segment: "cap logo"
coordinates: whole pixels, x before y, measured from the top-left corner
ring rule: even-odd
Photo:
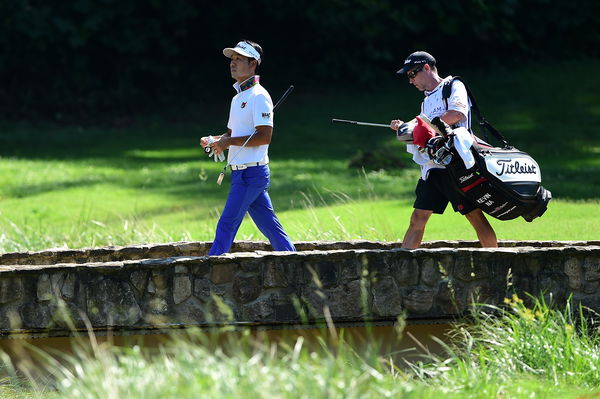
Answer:
[[[241,41],[236,44],[236,46],[232,48],[224,48],[223,53],[226,57],[231,58],[234,52],[245,57],[256,59],[259,65],[261,62],[261,57],[259,51],[249,43],[245,41]]]
[[[434,58],[429,54],[423,51],[418,51],[409,55],[405,60],[402,68],[395,73],[400,74],[406,74],[410,69],[427,64],[433,68],[436,62]]]
[[[256,49],[254,47],[243,41],[238,43],[234,49],[234,52],[236,49],[240,49],[242,54],[250,57],[255,59],[260,62],[260,55]]]

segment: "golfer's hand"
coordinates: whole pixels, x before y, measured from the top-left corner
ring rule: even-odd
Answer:
[[[390,128],[395,131],[397,131],[399,128],[404,122],[401,120],[392,120],[390,124]]]
[[[212,136],[208,136],[207,141],[207,146],[203,148],[207,152],[209,152],[209,157],[212,157],[215,162],[222,162],[225,160],[225,156],[223,152],[216,152],[218,147],[214,147],[212,146],[220,140],[218,140],[214,139],[216,138]]]
[[[213,151],[210,151],[209,156],[210,157],[212,157],[215,162],[222,162],[225,160],[225,156],[224,153],[217,154]]]
[[[206,136],[205,136],[200,139],[200,145],[202,148],[206,148],[208,146],[209,142],[209,138]]]
[[[209,144],[210,147],[213,152],[218,155],[219,154],[223,153],[225,150],[229,148],[230,144],[230,138],[225,136],[221,136],[220,139],[214,142]]]
[[[200,145],[205,149],[210,146],[210,144],[214,142],[219,140],[222,136],[216,136],[208,135],[210,136],[205,136],[200,139]]]

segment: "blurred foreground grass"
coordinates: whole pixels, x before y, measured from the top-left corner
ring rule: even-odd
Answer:
[[[600,396],[600,342],[597,323],[589,320],[586,310],[570,307],[556,309],[541,300],[514,297],[506,300],[503,308],[480,306],[474,308],[472,323],[455,325],[450,331],[444,355],[423,355],[420,360],[405,360],[406,352],[396,350],[404,332],[401,318],[396,329],[396,341],[385,346],[373,335],[360,344],[342,330],[321,329],[314,342],[299,338],[277,342],[265,340],[246,332],[221,339],[218,333],[192,332],[186,335],[176,334],[163,347],[151,349],[138,346],[118,347],[103,344],[77,347],[72,355],[39,352],[24,374],[33,376],[41,373],[42,378],[24,379],[18,376],[12,362],[5,358],[4,379],[0,384],[0,392],[10,399],[25,398],[135,399],[170,398],[378,398],[586,398]]]

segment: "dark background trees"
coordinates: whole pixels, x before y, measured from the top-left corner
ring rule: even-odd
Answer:
[[[221,50],[245,37],[258,42],[266,49],[262,73],[280,77],[299,76],[309,84],[344,82],[369,84],[397,69],[406,55],[415,49],[427,49],[449,67],[503,65],[531,62],[549,62],[566,58],[584,60],[600,56],[600,3],[595,0],[454,0],[407,1],[345,0],[308,1],[229,0],[220,4],[188,0],[5,0],[0,2],[0,112],[4,118],[52,118],[64,113],[82,116],[135,112],[188,102],[201,102],[208,99],[213,89],[229,83]]]

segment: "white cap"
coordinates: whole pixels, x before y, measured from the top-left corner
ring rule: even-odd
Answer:
[[[259,52],[252,46],[245,41],[241,41],[233,48],[226,48],[223,50],[223,54],[230,59],[234,52],[246,57],[253,58],[257,60],[260,65],[261,59]]]

